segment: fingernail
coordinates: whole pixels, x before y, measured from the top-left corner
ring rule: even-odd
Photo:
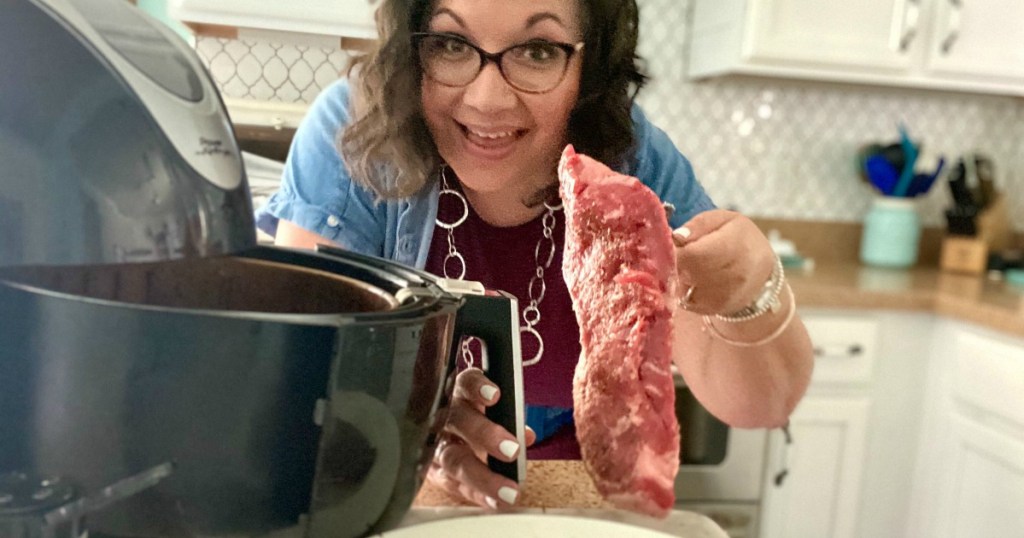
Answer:
[[[491,401],[498,392],[498,388],[492,385],[483,385],[480,389],[480,393],[487,401]]]
[[[515,442],[508,440],[503,440],[499,445],[499,449],[502,454],[509,458],[514,458],[517,453],[519,449],[519,444]]]
[[[692,234],[692,231],[688,227],[684,226],[674,231],[672,234],[684,240],[689,238]]]
[[[505,502],[510,505],[515,504],[518,495],[518,491],[510,487],[505,486],[500,488],[498,494],[501,499]]]
[[[497,502],[493,497],[487,496],[485,500],[488,506],[492,509],[497,509]]]
[[[535,430],[531,427],[529,425],[525,425],[525,428],[527,431],[535,433]]]

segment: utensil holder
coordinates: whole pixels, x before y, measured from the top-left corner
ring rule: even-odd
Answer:
[[[865,265],[898,268],[910,267],[917,262],[921,229],[920,218],[913,200],[907,198],[885,197],[876,197],[865,217],[861,243],[860,258]]]

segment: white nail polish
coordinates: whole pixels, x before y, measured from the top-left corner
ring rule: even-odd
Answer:
[[[485,500],[488,506],[492,509],[497,509],[497,502],[493,497],[487,496]]]
[[[497,393],[498,391],[497,387],[490,385],[483,385],[480,389],[480,394],[484,397],[486,401],[491,401]]]
[[[499,489],[498,496],[506,503],[511,505],[515,504],[518,495],[518,491],[510,487],[505,486]]]
[[[692,231],[687,227],[683,226],[673,232],[673,234],[683,239],[688,239],[692,235]]]
[[[519,444],[515,442],[508,440],[503,440],[499,445],[499,449],[502,454],[509,458],[515,457],[519,449]]]

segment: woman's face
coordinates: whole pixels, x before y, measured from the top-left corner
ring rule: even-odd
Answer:
[[[476,194],[502,194],[512,202],[525,200],[552,182],[558,158],[567,140],[567,123],[578,96],[582,62],[582,51],[570,54],[564,78],[552,89],[544,93],[527,93],[511,86],[493,62],[488,62],[475,78],[463,87],[445,85],[424,74],[422,82],[422,96],[425,119],[443,160],[453,168],[466,189]],[[429,19],[427,31],[458,35],[489,53],[496,53],[513,46],[538,40],[556,43],[576,44],[582,40],[577,0],[436,0]],[[521,61],[536,60],[544,49],[522,49]],[[460,50],[458,42],[434,45],[446,55]],[[460,53],[475,54],[463,46]]]

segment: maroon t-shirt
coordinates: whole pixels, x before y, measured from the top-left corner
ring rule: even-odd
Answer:
[[[564,211],[556,211],[554,235],[556,247],[554,258],[545,272],[546,293],[539,307],[541,319],[534,327],[544,339],[544,353],[540,362],[523,368],[524,392],[527,405],[572,408],[572,380],[580,352],[579,331],[568,290],[562,275],[562,259],[564,239]],[[492,289],[499,289],[515,295],[519,299],[520,324],[524,325],[521,312],[530,303],[528,286],[536,270],[535,249],[543,234],[542,215],[526,223],[510,227],[495,227],[482,220],[469,203],[469,214],[465,221],[454,230],[454,244],[465,260],[466,270],[464,279],[478,281]],[[580,459],[574,426],[569,425],[528,450],[528,459]],[[426,271],[444,277],[443,263],[448,251],[447,229],[435,226],[426,265]],[[439,198],[438,217],[444,223],[454,223],[463,215],[463,205],[455,196],[445,195]],[[522,353],[524,362],[536,355],[538,346],[535,338],[525,334],[522,339]],[[449,271],[459,271],[458,262],[450,262]],[[547,251],[542,246],[542,257]]]

